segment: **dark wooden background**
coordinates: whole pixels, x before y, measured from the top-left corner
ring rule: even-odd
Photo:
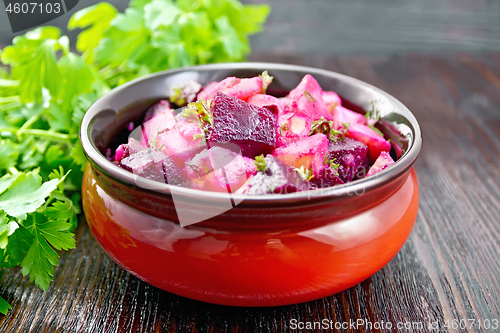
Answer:
[[[344,73],[376,85],[397,97],[414,112],[423,129],[424,147],[416,165],[420,188],[420,207],[415,228],[409,240],[398,255],[385,267],[368,280],[346,291],[317,301],[289,306],[269,308],[236,308],[206,304],[176,296],[150,286],[122,270],[101,250],[83,222],[76,233],[77,248],[62,255],[55,273],[54,282],[46,292],[42,292],[16,269],[9,269],[0,282],[0,294],[14,306],[8,315],[0,317],[0,332],[290,332],[290,319],[302,321],[320,321],[324,319],[343,322],[360,318],[373,322],[417,322],[425,325],[438,320],[442,328],[431,332],[446,332],[445,320],[500,320],[500,53],[480,54],[454,54],[434,56],[413,55],[397,56],[343,57],[322,55],[287,56],[259,52],[250,60],[290,63],[319,67]],[[500,329],[479,329],[477,321],[473,328],[469,322],[466,329],[448,330],[459,332],[494,332]],[[348,330],[340,332],[386,332],[398,330]],[[412,332],[432,331],[416,329]]]
[[[251,37],[253,50],[259,52],[275,52],[299,54],[365,54],[382,55],[404,52],[434,53],[449,52],[500,52],[500,0],[239,0],[246,4],[268,4],[273,8],[262,33]],[[98,3],[104,0],[79,0],[78,5],[70,12],[48,23],[62,28],[64,34],[68,34],[74,44],[78,30],[67,32],[66,27],[70,16],[78,10]],[[3,4],[0,4],[0,45],[9,45],[13,37],[24,32],[12,33]],[[123,11],[128,6],[129,0],[105,0]]]

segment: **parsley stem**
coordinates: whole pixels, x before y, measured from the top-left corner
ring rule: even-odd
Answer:
[[[8,97],[0,97],[0,103],[5,103],[18,102],[19,100],[19,96],[10,96]]]
[[[38,120],[45,110],[46,109],[41,108],[41,109],[27,120],[18,131],[17,134],[18,137],[20,137],[25,130],[34,123]]]
[[[22,132],[22,134],[33,135],[33,136],[46,138],[53,141],[61,141],[66,142],[79,136],[76,134],[64,134],[52,131],[47,130],[33,129],[27,129]],[[5,132],[17,133],[19,129],[13,128],[0,128],[0,132],[7,131]]]
[[[16,102],[7,103],[0,106],[0,112],[3,112],[12,109],[16,108],[22,105],[23,104],[19,101],[14,101]]]
[[[29,134],[40,137],[44,137],[56,141],[68,141],[68,140],[77,138],[79,136],[76,134],[71,134],[73,135],[59,133],[52,131],[33,129],[29,129],[22,132],[25,134]]]
[[[15,175],[19,173],[21,173],[13,166],[12,166],[8,168],[9,172]]]

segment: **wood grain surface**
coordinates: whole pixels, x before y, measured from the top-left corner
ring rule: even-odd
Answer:
[[[265,3],[271,6],[271,12],[264,26],[264,32],[251,37],[253,51],[284,51],[299,54],[308,53],[339,54],[393,54],[397,52],[439,53],[444,52],[500,52],[500,1],[496,0],[347,0],[240,0],[245,4],[260,4]],[[80,0],[75,8],[68,13],[47,23],[61,28],[64,35],[68,35],[74,45],[79,29],[68,31],[66,27],[70,17],[78,10],[101,2],[101,0]],[[26,32],[12,33],[4,6],[0,3],[0,44],[11,44],[13,37]],[[130,0],[106,0],[122,12],[128,5]]]
[[[0,332],[295,332],[290,321],[317,322],[324,320],[341,323],[362,319],[374,323],[391,322],[392,329],[372,329],[368,326],[324,331],[357,332],[500,332],[500,327],[494,329],[495,320],[500,319],[500,54],[478,55],[459,54],[438,56],[346,57],[312,56],[303,57],[259,53],[250,60],[291,63],[319,67],[344,73],[376,85],[398,98],[414,112],[423,129],[424,147],[416,165],[420,188],[420,208],[414,231],[401,251],[386,267],[364,282],[346,291],[320,300],[296,305],[270,308],[238,308],[212,305],[179,297],[150,286],[125,272],[102,251],[83,222],[77,231],[77,248],[62,255],[52,284],[46,292],[42,292],[16,269],[9,269],[0,282],[0,294],[14,306],[9,314],[0,318]],[[397,328],[397,323],[411,323],[413,329]],[[427,326],[437,321],[441,328],[434,329]],[[453,320],[464,328],[453,328]]]

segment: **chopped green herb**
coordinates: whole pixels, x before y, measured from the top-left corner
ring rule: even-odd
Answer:
[[[173,88],[169,100],[179,106],[182,106],[186,104],[186,99],[183,97],[181,88]]]
[[[312,165],[310,169],[307,169],[303,166],[299,167],[301,168],[294,168],[294,169],[299,175],[302,179],[306,181],[310,181],[314,176],[312,169]]]
[[[289,130],[289,126],[288,123],[283,124],[280,128],[280,136],[282,136],[282,132],[285,131]]]
[[[330,163],[330,167],[336,170],[338,170],[338,169],[340,166],[340,164],[338,164],[334,163],[334,160],[331,160]]]
[[[324,159],[323,164],[324,165],[328,164],[330,159],[330,154],[331,153],[327,152],[326,151]]]
[[[210,126],[213,126],[213,116],[211,110],[211,100],[207,101],[201,100],[196,102],[190,103],[186,106],[182,112],[182,114],[185,118],[189,118],[189,117],[194,115],[200,122],[203,125],[206,123],[210,124]],[[202,126],[202,130],[203,128],[204,126]]]
[[[256,166],[258,171],[265,172],[268,170],[264,156],[265,155],[259,155],[261,156],[256,156],[255,159],[254,163]]]
[[[305,97],[308,101],[308,102],[313,103],[317,102],[316,101],[312,95],[307,91],[303,91],[305,92],[303,93]]]
[[[263,83],[262,90],[262,94],[265,94],[268,87],[272,82],[274,78],[274,77],[269,75],[267,70],[265,70],[260,76],[262,79]]]
[[[378,121],[380,117],[380,112],[379,110],[375,108],[374,102],[372,100],[371,105],[371,109],[365,113],[365,118],[370,119],[374,119],[372,120]]]
[[[341,132],[341,138],[343,141],[348,133],[348,128],[351,124],[352,123],[348,123],[342,122],[343,128],[340,132]]]
[[[368,125],[371,129],[378,133],[380,136],[384,136],[382,132],[373,125]]]
[[[321,133],[329,137],[332,135],[333,125],[333,121],[329,121],[327,120],[323,117],[319,118],[321,119],[312,122],[309,134],[309,136],[311,136],[315,134]]]
[[[198,178],[201,178],[199,173],[200,171],[200,169],[198,165],[190,164],[186,163],[186,165],[190,167],[193,172],[195,173]]]

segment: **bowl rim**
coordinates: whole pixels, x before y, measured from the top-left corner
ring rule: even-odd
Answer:
[[[85,113],[80,126],[80,140],[85,154],[92,165],[112,178],[124,184],[140,187],[143,191],[151,191],[161,194],[171,196],[173,186],[175,194],[195,199],[208,200],[230,200],[254,204],[282,204],[312,199],[316,200],[348,197],[358,193],[365,193],[380,187],[400,177],[409,172],[421,150],[422,144],[422,134],[418,121],[411,111],[402,103],[390,94],[368,83],[347,75],[323,69],[305,66],[275,63],[257,62],[239,62],[235,63],[222,63],[194,66],[168,70],[147,75],[133,80],[111,90],[96,100]],[[100,104],[111,105],[103,102],[111,99],[116,95],[139,82],[150,80],[162,76],[166,77],[187,71],[239,70],[275,70],[304,73],[314,75],[316,74],[337,79],[365,88],[385,97],[394,107],[394,112],[401,114],[411,123],[413,133],[408,148],[393,165],[372,176],[344,184],[326,188],[283,194],[254,195],[236,194],[199,190],[165,184],[138,176],[112,163],[101,153],[90,139],[91,126],[95,118],[102,110],[96,106]],[[138,186],[137,181],[138,177],[144,186]]]

